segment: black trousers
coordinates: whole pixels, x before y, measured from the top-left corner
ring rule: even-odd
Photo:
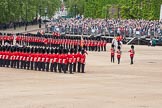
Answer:
[[[116,58],[118,59],[118,64],[120,64],[120,58]]]
[[[0,59],[0,67],[2,67],[2,59]]]
[[[35,62],[34,68],[35,68],[36,71],[38,67],[38,62]]]
[[[73,72],[76,72],[76,63],[73,63]]]
[[[32,64],[30,66],[32,71],[33,69],[33,64],[34,64],[31,60],[30,64]]]
[[[71,75],[72,73],[73,64],[71,63],[69,63],[69,71]]]
[[[19,68],[19,60],[16,60],[16,64],[18,70]]]
[[[81,72],[84,73],[85,73],[84,68],[85,70],[85,64],[81,63]]]
[[[106,46],[104,46],[104,51],[106,51]]]
[[[8,58],[6,61],[6,65],[8,68],[10,64],[10,60]]]
[[[114,55],[111,55],[111,62],[115,63],[114,62]]]
[[[67,64],[62,64],[62,69],[65,74],[67,69]]]
[[[5,67],[6,61],[4,58],[2,61],[2,67]]]
[[[49,69],[49,63],[47,61],[46,66],[46,70],[48,73]]]
[[[24,61],[23,60],[24,64],[23,68],[26,69],[27,63],[28,62]]]
[[[98,46],[98,52],[100,52],[100,46]]]
[[[21,70],[23,68],[24,64],[24,63],[21,59]]]
[[[54,71],[57,72],[57,67],[58,63],[55,62],[54,65]]]
[[[103,46],[101,46],[101,51],[103,51]]]
[[[42,71],[45,71],[45,63],[43,62],[41,62]]]
[[[30,61],[28,61],[26,62],[27,70],[29,70],[30,66]]]
[[[129,57],[131,58],[131,64],[133,64],[133,57]]]
[[[61,70],[62,64],[60,63],[58,63],[58,70],[61,74],[62,71]]]
[[[53,72],[54,68],[54,63],[51,63],[50,70],[50,72]]]
[[[38,70],[41,71],[42,67],[42,62],[38,62]]]
[[[79,61],[78,63],[77,72],[80,72],[81,63]]]

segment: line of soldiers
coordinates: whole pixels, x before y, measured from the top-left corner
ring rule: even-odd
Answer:
[[[107,40],[104,38],[87,37],[83,37],[83,41],[81,38],[82,37],[66,36],[60,36],[60,37],[49,35],[38,35],[32,34],[20,35],[20,34],[16,36],[16,42],[21,45],[26,44],[24,45],[35,46],[39,46],[54,47],[58,47],[62,46],[64,48],[69,49],[73,48],[78,49],[81,44],[82,42],[83,44],[83,48],[88,51],[106,51]]]
[[[4,41],[5,44],[6,42],[12,45],[13,45],[14,36],[11,34],[4,34],[0,33],[0,45],[2,45]],[[3,35],[3,36],[2,37],[2,35]]]
[[[117,54],[118,65],[119,63],[120,65],[121,53],[122,55],[121,46],[119,46],[117,47],[117,51],[115,52],[115,48],[113,47],[115,47],[112,43],[111,47],[110,52],[111,50],[111,62],[114,63],[115,58],[115,54],[116,52]],[[135,52],[134,49],[134,45],[131,45],[131,49],[128,51],[130,54],[131,64],[130,62],[131,66],[133,64],[133,60]]]
[[[62,72],[67,73],[67,71],[69,71],[71,75],[74,72],[80,72],[84,73],[85,67],[86,54],[87,52],[85,50],[81,49],[77,50],[72,48],[70,51],[68,49],[58,48],[60,49],[47,48],[43,48],[31,47],[33,48],[28,47],[24,47],[6,46],[0,46],[0,67],[7,67],[21,69],[34,70],[38,71],[57,72],[61,73]]]

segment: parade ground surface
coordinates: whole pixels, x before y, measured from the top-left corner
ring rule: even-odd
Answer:
[[[135,46],[135,52],[136,50],[135,59],[135,64],[130,66],[130,62],[128,50],[130,49],[130,46],[124,45],[122,48],[122,55],[121,64],[113,63],[110,62],[110,52],[89,52],[89,55],[87,56],[86,73],[82,74],[83,73],[68,74],[58,73],[44,72],[25,70],[21,70],[6,68],[0,68],[0,108],[162,108],[162,47]],[[108,45],[108,49],[110,49],[110,45]]]

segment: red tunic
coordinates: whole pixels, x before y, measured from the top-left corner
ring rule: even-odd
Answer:
[[[117,52],[117,58],[121,58],[121,51],[119,49]]]
[[[72,55],[74,54],[68,54],[68,61],[69,63],[73,63],[74,56]]]
[[[81,54],[80,59],[80,63],[85,64],[86,55],[85,54]]]
[[[134,57],[135,51],[131,49],[130,51],[129,49],[130,55],[130,57]]]
[[[115,49],[113,48],[109,49],[111,50],[111,55],[114,56],[115,54]]]

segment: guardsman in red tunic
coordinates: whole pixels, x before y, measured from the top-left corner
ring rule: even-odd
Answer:
[[[2,58],[3,54],[2,50],[2,46],[0,46],[0,67],[2,67]]]
[[[28,55],[27,52],[27,48],[24,49],[23,60],[23,68],[26,69],[26,64],[27,64],[26,60]]]
[[[77,72],[80,72],[81,65],[80,61],[81,57],[81,50],[79,48],[77,55],[77,64],[78,62],[77,68]]]
[[[105,41],[101,40],[101,51],[105,50],[104,49],[104,42]]]
[[[130,55],[131,63],[129,64],[133,64],[133,60],[135,52],[134,50],[134,46],[132,44],[131,49],[130,51],[129,49]]]
[[[27,53],[26,61],[26,65],[28,71],[30,67],[30,65],[31,61],[30,63],[31,55],[30,48],[28,48],[27,51],[26,55]]]
[[[5,64],[8,68],[10,64],[10,51],[9,53],[10,48],[8,47],[6,51],[6,56],[5,58],[6,62]]]
[[[69,69],[71,75],[72,73],[73,65],[73,61],[74,57],[73,54],[73,49],[71,49],[69,55],[68,53],[68,57]]]
[[[42,56],[41,51],[39,48],[39,53],[37,55],[37,65],[38,71],[41,71],[42,66],[41,65],[42,61],[41,63]]]
[[[16,59],[16,66],[18,70],[19,68],[19,67],[20,61],[19,63],[20,51],[19,53],[20,49],[18,48],[17,47]]]
[[[73,61],[72,59],[73,67],[73,72],[76,72],[76,68],[77,60],[77,50],[75,48],[73,55]]]
[[[34,68],[37,72],[38,65],[38,61],[37,63],[38,60],[38,57],[39,53],[37,48],[35,49],[34,60]]]
[[[107,43],[105,39],[103,44],[104,48],[104,51],[106,51],[106,47]]]
[[[58,58],[58,50],[56,48],[55,51],[52,57],[53,57],[53,59],[51,65],[51,71],[52,73],[54,69],[54,72],[57,72],[57,68]]]
[[[84,68],[85,70],[85,64],[86,54],[85,50],[82,50],[81,53],[80,58],[81,68],[81,72],[84,73],[85,73]]]
[[[114,46],[112,43],[111,47],[110,52],[111,50],[111,62],[115,63],[114,62],[115,51]]]
[[[58,63],[58,70],[61,74],[62,70],[61,71],[62,68],[62,50],[60,48],[59,50]]]
[[[34,50],[31,50],[31,52],[30,63],[31,65],[30,66],[31,70],[33,70],[34,62]],[[32,47],[32,49],[33,49],[33,48]]]
[[[45,63],[46,59],[45,52],[46,49],[44,49],[42,50],[41,61],[40,60],[41,64],[42,71],[45,71]]]
[[[121,50],[120,46],[118,46],[117,55],[118,64],[120,64],[121,54]]]
[[[67,53],[66,49],[63,50],[62,59],[62,69],[65,74],[67,70]]]
[[[46,52],[48,53],[45,54],[46,60],[45,59],[46,67],[46,72],[50,71],[49,70],[50,58],[49,50],[48,48]]]

